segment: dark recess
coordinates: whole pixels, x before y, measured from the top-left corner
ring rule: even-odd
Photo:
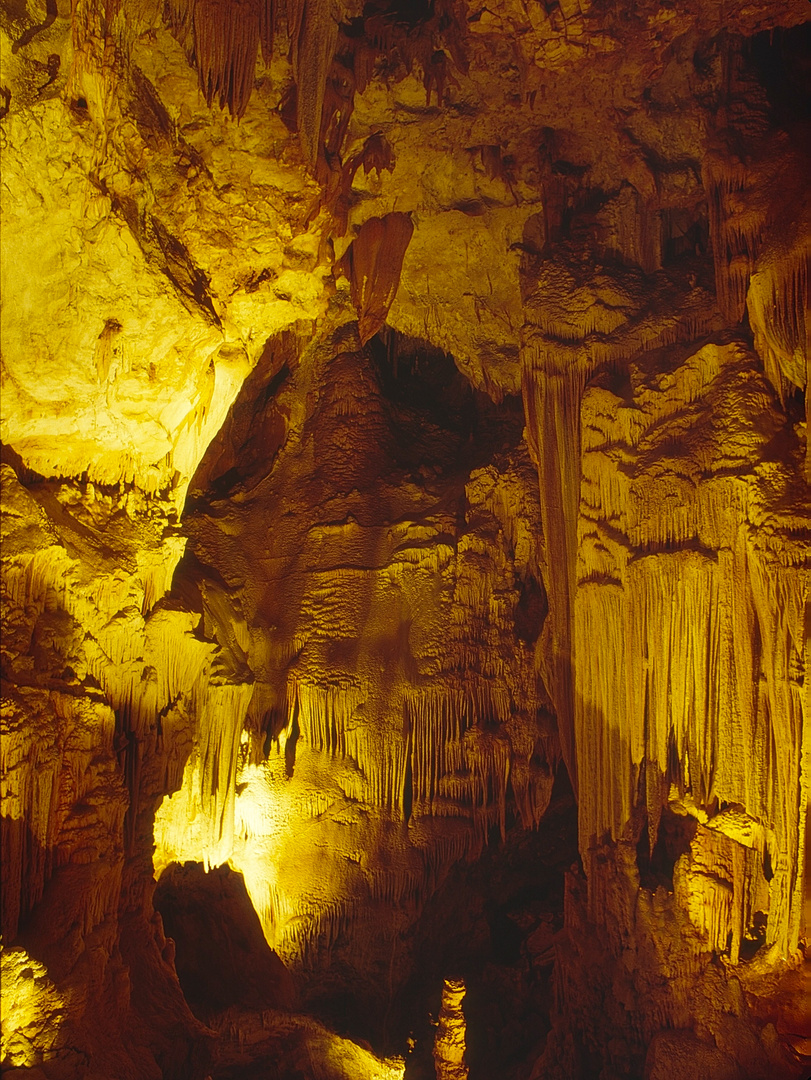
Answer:
[[[232,1006],[257,1009],[270,1008],[292,1008],[296,1001],[292,977],[276,954],[268,947],[257,915],[248,896],[242,875],[224,865],[206,872],[200,863],[173,864],[164,871],[155,890],[154,905],[162,917],[166,936],[174,940],[176,947],[175,965],[184,994],[193,1012],[203,1020]]]
[[[647,828],[643,828],[637,847],[637,862],[641,886],[654,891],[660,886],[664,886],[670,892],[673,888],[673,873],[676,861],[682,855],[688,852],[697,828],[697,821],[689,816],[677,815],[665,805],[662,810],[654,850],[649,852],[649,838]]]

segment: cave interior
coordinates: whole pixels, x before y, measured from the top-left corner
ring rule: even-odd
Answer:
[[[2,711],[2,1073],[34,1080],[806,1080],[811,1074],[811,694],[806,676],[811,625],[811,458],[807,448],[811,226],[811,8],[796,0],[0,0],[0,150],[2,154]]]

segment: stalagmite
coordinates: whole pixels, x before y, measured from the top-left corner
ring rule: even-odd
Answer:
[[[435,1062],[437,1080],[467,1080],[469,1072],[465,1059],[466,1049],[466,1024],[462,1005],[466,992],[464,980],[456,978],[444,980],[441,1005],[433,1053]]]

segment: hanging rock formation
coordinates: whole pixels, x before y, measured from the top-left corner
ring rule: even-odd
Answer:
[[[369,218],[363,223],[357,236],[346,250],[340,265],[349,282],[353,305],[358,314],[358,329],[361,345],[365,345],[383,326],[399,286],[404,256],[413,233],[413,225],[407,214],[393,213],[381,218]]]
[[[809,594],[809,195],[808,6],[801,0],[515,2],[511,0],[169,0],[0,5],[0,129],[3,149],[2,474],[2,616],[3,1070],[41,1080],[278,1076],[535,1078],[806,1077],[811,1059],[808,1019]],[[439,989],[450,970],[464,980],[444,1004]]]

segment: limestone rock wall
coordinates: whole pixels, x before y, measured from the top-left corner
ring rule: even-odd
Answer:
[[[188,516],[195,562],[187,570],[208,634],[220,642],[225,677],[242,680],[248,695],[247,713],[217,711],[188,763],[182,789],[163,804],[156,818],[156,866],[185,859],[217,864],[227,859],[242,871],[270,943],[294,969],[323,969],[334,950],[361,979],[379,971],[453,860],[474,856],[493,829],[505,831],[508,803],[530,829],[541,818],[549,798],[559,749],[547,700],[534,666],[545,599],[535,552],[539,521],[535,474],[521,440],[522,410],[513,400],[510,420],[484,395],[472,390],[447,356],[393,334],[375,349],[360,349],[353,324],[345,324],[296,360],[263,411],[256,410],[257,386],[236,405],[222,442],[247,429],[251,438],[286,430],[272,463],[251,477],[228,465],[233,453],[212,451],[194,482],[195,508]],[[241,408],[251,415],[250,429],[240,421]]]
[[[0,110],[3,162],[3,965],[15,998],[4,1031],[4,1062],[53,1076],[204,1076],[212,1037],[188,1011],[153,901],[154,872],[179,859],[240,869],[267,939],[307,987],[323,977],[380,1010],[396,991],[398,947],[448,869],[517,823],[538,824],[562,759],[577,791],[583,876],[570,879],[566,934],[556,942],[557,1012],[538,1070],[566,1076],[659,1074],[670,1059],[712,1070],[801,1070],[798,1025],[767,1004],[808,931],[802,889],[809,783],[807,657],[808,108],[804,80],[804,3],[498,2],[146,4],[2,5]],[[578,942],[602,934],[598,966]]]
[[[105,493],[90,484],[20,484],[10,466],[3,464],[3,976],[4,998],[12,1003],[4,1017],[3,1066],[63,1075],[183,1076],[197,1074],[207,1062],[207,1036],[184,1002],[151,901],[153,884],[142,860],[149,850],[154,802],[188,751],[188,715],[164,697],[169,679],[166,644],[145,633],[143,611],[156,597],[150,551],[163,572],[180,554],[172,536],[162,549],[159,529],[141,512],[149,500],[135,489]],[[206,658],[210,650],[199,642],[187,652]],[[184,629],[182,619],[174,634],[181,651]]]

